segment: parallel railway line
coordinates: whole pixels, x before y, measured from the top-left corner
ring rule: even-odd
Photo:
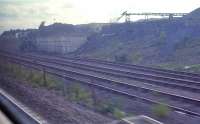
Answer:
[[[0,91],[0,109],[8,118],[10,122],[10,123],[17,124],[46,124],[47,122],[38,118],[39,117],[34,117],[36,116],[32,114],[34,113],[30,113],[26,107],[21,105],[22,104],[20,104],[4,91],[1,88]]]
[[[74,70],[74,68],[65,68],[65,72],[66,71],[70,73],[75,73],[76,75],[80,74],[78,75],[82,75],[86,77],[94,78],[103,79],[107,81],[112,81],[119,82],[119,81],[113,79],[108,77],[103,77],[106,75],[94,75],[93,73],[89,73],[88,71],[88,74],[86,70],[86,72],[82,72],[81,70]],[[50,67],[55,67],[57,66],[57,68],[63,69],[63,67],[60,67],[56,65],[52,65],[50,64],[52,63],[43,63],[43,65],[50,65],[52,66]],[[126,83],[124,84],[134,85],[134,84],[135,83],[137,83],[135,82],[133,83]],[[152,87],[155,85],[148,85],[146,86]],[[136,86],[145,87],[141,85],[140,85],[135,85]],[[199,95],[197,94],[192,94],[195,95]],[[123,80],[121,82],[125,82]],[[145,82],[144,84],[146,84]]]
[[[136,72],[136,71],[145,73],[144,72],[161,76],[169,77],[174,78],[172,77],[177,78],[189,80],[200,81],[200,74],[185,72],[170,70],[155,68],[143,66],[137,65],[125,64],[108,61],[99,60],[95,59],[90,59],[74,58],[64,57],[60,57],[58,58],[66,59],[79,62],[91,64],[93,63],[94,64],[97,66],[99,65],[104,66],[110,66],[108,67],[117,69],[116,68],[124,70],[124,69],[129,71],[132,72]]]
[[[144,102],[151,104],[163,104],[176,111],[180,111],[185,113],[191,115],[195,116],[200,117],[200,113],[195,112],[190,110],[179,107],[175,105],[175,106],[163,103],[164,102],[161,102],[147,98],[140,96],[139,96],[136,94],[127,93],[125,90],[125,92],[111,87],[105,86],[101,84],[97,84],[91,81],[86,81],[78,79],[72,76],[69,76],[62,73],[64,72],[57,72],[50,70],[47,69],[46,71],[47,73],[55,75],[59,77],[65,78],[69,80],[79,82],[96,88],[108,91],[108,92],[112,92],[123,96],[131,98],[138,99]],[[15,63],[30,67],[38,70],[43,70],[37,65],[36,65],[30,64],[32,65],[21,63],[23,62],[16,62],[15,60]]]
[[[196,81],[186,80],[173,78],[161,76],[159,76],[148,74],[143,73],[129,72],[118,70],[113,69],[109,68],[101,67],[97,67],[90,65],[84,64],[77,62],[73,62],[65,60],[59,59],[52,59],[35,56],[37,59],[38,60],[46,62],[50,62],[52,63],[70,67],[90,71],[106,74],[107,75],[119,77],[126,78],[138,81],[147,83],[152,84],[158,85],[165,86],[178,89],[176,88],[187,90],[194,92],[200,92],[200,82]],[[35,58],[28,56],[32,59],[34,59]]]
[[[121,92],[125,94],[133,95],[135,97],[133,98],[138,98],[142,100],[147,99],[152,102],[153,100],[155,104],[156,103],[160,103],[159,100],[159,98],[152,95],[152,93],[154,93],[156,92],[167,98],[170,98],[164,100],[170,108],[176,109],[174,108],[179,108],[180,111],[193,115],[200,116],[200,111],[198,110],[197,109],[200,104],[200,100],[186,97],[175,94],[171,94],[167,92],[157,90],[146,87],[138,87],[137,85],[125,83],[120,82],[106,79],[102,77],[95,76],[93,75],[83,74],[79,72],[74,71],[65,69],[62,68],[64,67],[59,65],[59,66],[54,63],[54,64],[42,62],[36,58],[35,59],[34,61],[37,60],[37,63],[31,62],[34,59],[26,59],[28,60],[17,58],[16,56],[14,57],[12,55],[11,59],[12,58],[11,60],[22,64],[23,63],[29,63],[29,64],[45,68],[45,70],[49,70],[50,69],[49,73],[53,73],[58,75],[63,76],[63,73],[65,73],[64,77],[65,76],[67,76],[67,78],[83,82],[87,83],[90,82],[90,85],[98,87],[98,86],[102,86],[105,88],[112,89],[115,91]],[[187,105],[183,105],[183,101],[185,103],[187,103]],[[189,108],[188,105],[189,104],[192,108]],[[178,99],[176,100],[173,99]]]

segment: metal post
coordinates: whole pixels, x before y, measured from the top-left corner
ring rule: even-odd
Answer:
[[[66,96],[66,85],[64,81],[63,86],[63,96]]]
[[[173,18],[173,14],[170,14],[169,16],[169,20],[172,20]]]
[[[145,21],[148,21],[148,15],[145,15]]]
[[[92,93],[93,105],[94,106],[95,106],[99,103],[98,102],[96,94],[95,88],[91,86],[90,88]],[[92,83],[95,81],[91,80]]]
[[[3,68],[4,63],[2,58],[0,58],[0,70],[2,73],[3,71],[4,73]]]
[[[126,23],[130,23],[130,15],[127,15],[126,13],[125,19]]]
[[[45,68],[43,68],[43,85],[46,86],[47,86],[46,73]]]
[[[19,64],[19,74],[21,77],[22,73],[22,66],[20,62]]]
[[[63,86],[62,84],[63,87],[62,88],[63,96],[66,96],[66,81],[67,81],[65,77],[66,77],[64,73],[63,80],[63,84],[62,82]]]
[[[99,103],[98,102],[96,95],[96,92],[94,88],[92,87],[91,86],[92,92],[93,104],[93,106],[95,106]]]

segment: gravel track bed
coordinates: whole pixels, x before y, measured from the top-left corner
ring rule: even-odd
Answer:
[[[155,93],[154,95],[154,93],[150,93],[145,90],[142,90],[137,88],[133,88],[118,84],[106,81],[101,81],[94,78],[92,78],[92,79],[88,77],[75,74],[70,73],[66,73],[65,75],[71,77],[72,77],[78,80],[86,82],[89,82],[101,85],[106,86],[110,88],[112,88],[129,93],[135,95],[146,98],[150,99],[171,105],[172,105],[184,108],[188,110],[189,110],[200,113],[200,109],[199,106],[183,102],[182,100],[171,99],[171,97],[167,97],[160,94]],[[191,106],[188,108],[186,107]]]
[[[151,88],[156,90],[165,91],[166,91],[171,94],[175,94],[185,96],[190,98],[199,99],[200,101],[200,95],[199,93],[195,93],[183,90],[178,89],[174,89],[162,86],[158,86],[150,84],[132,80],[130,79],[125,78],[121,77],[113,76],[102,73],[91,71],[74,68],[66,66],[62,66],[62,68],[67,70],[79,72],[83,74],[87,74],[100,77],[106,78],[106,79],[115,81],[124,82],[131,84],[132,84],[142,87]],[[66,68],[63,68],[64,67]]]
[[[68,60],[72,62],[78,62],[84,64],[92,65],[98,67],[102,67],[114,69],[123,71],[132,72],[138,72],[146,74],[152,74],[156,76],[162,76],[165,74],[160,74],[157,72],[150,72],[136,69],[132,69],[127,67],[122,67],[115,65],[110,65],[102,63],[96,62],[91,62],[83,59],[81,60],[70,60],[66,58]],[[200,78],[196,76],[195,77],[189,76],[185,76],[184,78],[179,78],[182,79],[188,80],[188,77],[190,78],[191,77],[190,81],[191,80],[195,79],[194,80],[194,81],[196,80],[200,81]],[[63,59],[65,58],[61,58],[57,57],[59,59]],[[177,78],[176,76],[172,76],[172,77]]]
[[[190,98],[199,99],[199,94],[188,92],[180,90],[175,90],[168,88],[152,85],[133,82],[129,83],[127,79],[124,79],[127,81],[121,80],[121,78],[116,79],[116,77],[114,77],[114,78],[108,75],[103,74],[99,74],[96,72],[89,72],[84,70],[71,68],[72,67],[68,67],[62,68],[65,66],[60,66],[53,64],[47,64],[51,66],[56,66],[57,68],[64,69],[72,71],[81,73],[82,74],[89,74],[95,76],[102,77],[110,80],[117,81],[125,82],[131,84],[131,83],[137,86],[141,87],[150,88],[160,91],[169,93],[177,95],[184,96]],[[164,103],[168,103],[171,105],[176,105],[174,106],[180,105],[178,106],[183,106],[183,108],[186,108],[193,111],[200,113],[200,109],[198,106],[189,104],[189,106],[193,106],[188,108],[184,106],[188,106],[188,103],[185,103],[179,100],[175,100],[167,97],[166,99],[166,96],[162,97],[164,95],[160,95],[158,96],[148,92],[145,93],[145,92],[137,91],[132,88],[124,86],[121,86],[117,84],[113,83],[103,82],[95,79],[95,78],[93,79],[92,80],[96,82],[94,83],[103,84],[104,86],[108,86],[112,88],[114,88],[113,87],[119,90],[123,90],[124,92],[131,93],[138,95],[138,96],[147,97],[154,100],[161,101]],[[77,78],[75,79],[79,79],[86,81],[87,83],[87,81],[91,82],[91,80],[91,78],[90,78],[83,76],[80,78],[80,75],[74,75],[72,74],[68,76],[75,77]],[[46,64],[44,61],[43,64]],[[111,84],[113,85],[110,85]]]
[[[165,102],[163,103],[165,103],[176,106],[178,105],[179,106],[183,106],[181,105],[185,106],[182,108],[186,108],[184,107],[189,105],[185,105],[185,101],[183,104],[181,100],[181,102],[176,100],[175,102],[175,100],[167,99],[163,99],[161,100]],[[160,98],[156,96],[151,94],[146,94],[148,95],[143,95],[147,97],[147,96],[151,97],[149,98],[152,99],[154,98],[156,102],[157,101],[161,99]],[[51,64],[43,62],[42,62],[44,65],[47,64],[53,67],[56,67],[61,69],[64,67],[56,64]],[[191,110],[199,113],[199,107],[193,106],[192,108],[191,106],[189,110]],[[129,92],[127,93],[131,92],[129,93],[135,92],[134,89],[135,91],[135,87],[132,92],[132,90],[130,91],[126,91],[127,88],[125,85],[126,88],[123,89],[125,89],[124,92]],[[74,71],[74,68],[71,68],[71,71],[77,72],[76,68]],[[84,70],[78,70],[79,72],[82,71],[86,71]],[[87,73],[87,72],[88,71],[84,72],[81,74]],[[113,83],[112,83],[112,85],[116,85]],[[98,80],[95,81],[95,82],[96,83]],[[139,87],[143,87],[145,86],[141,86]],[[117,90],[121,90],[121,86],[120,89]],[[138,95],[142,95],[140,94],[142,93],[138,94]],[[112,88],[114,86],[111,86],[111,87]],[[97,77],[99,76],[98,74]],[[92,73],[94,73],[93,71]],[[93,76],[95,76],[94,74]],[[176,94],[175,92],[174,94]],[[188,98],[190,98],[189,96]],[[171,102],[168,102],[169,101]]]
[[[17,98],[17,99],[22,101],[25,105],[27,105],[31,108],[33,108],[33,110],[41,115],[54,124],[88,124],[109,124],[112,120],[110,119],[97,114],[97,115],[92,112],[89,112],[83,108],[79,106],[66,102],[63,97],[60,97],[60,92],[57,92],[48,90],[41,88],[36,88],[29,86],[31,85],[26,83],[20,82],[13,82],[12,80],[12,83],[6,82],[0,82],[0,86]],[[153,118],[165,123],[166,124],[199,124],[200,120],[200,118],[195,118],[197,117],[190,116],[183,114],[179,114],[176,112],[170,111],[170,115],[165,118],[159,118],[154,115],[153,114],[150,105],[134,99],[120,98],[122,97],[115,94],[111,94],[107,92],[100,90],[97,93],[98,97],[105,97],[105,99],[113,101],[113,102],[117,102],[116,100],[111,100],[115,98],[120,100],[118,102],[122,102],[125,107],[127,111],[132,113],[135,115],[147,115]],[[53,104],[51,100],[55,101],[53,102]],[[85,119],[90,119],[88,120]]]
[[[120,86],[120,88],[119,87],[117,84],[112,83],[112,86],[107,83],[109,82],[101,82],[98,80],[93,79],[95,78],[90,79],[90,78],[83,76],[85,77],[81,77],[83,81],[84,78],[84,81],[95,81],[95,83],[99,83],[100,84],[105,83],[102,85],[109,86],[112,88],[114,87],[115,89],[123,90],[121,88],[124,88],[123,91],[125,91],[132,94],[137,94],[138,96],[147,97],[153,100],[159,100],[164,102],[165,103],[170,103],[170,105],[175,105],[175,106],[179,105],[183,108],[185,108],[199,113],[200,111],[198,106],[194,106],[190,104],[184,103],[183,101],[171,99],[170,98],[166,98],[160,99],[164,96],[160,95],[157,95],[149,94],[149,92],[137,90],[133,90],[132,88],[128,88],[125,86]],[[126,79],[113,77],[103,74],[104,73],[99,73],[91,71],[87,71],[79,69],[77,69],[69,67],[65,67],[65,69],[72,71],[77,72],[84,74],[90,74],[90,75],[99,77],[100,75],[103,78],[109,78],[109,80],[120,81],[127,82],[131,81]],[[171,89],[167,89],[164,87],[157,86],[146,84],[142,83],[144,84],[139,83],[137,86],[149,88],[149,87],[153,89],[160,90],[161,88],[163,92],[164,90],[168,92],[170,91],[171,93]],[[182,95],[186,96],[185,95],[189,98],[192,98],[190,97],[197,99],[195,98],[199,99],[199,94],[193,94],[189,92],[181,91]],[[63,69],[63,66],[52,64],[47,64],[51,66],[55,66],[61,69]],[[70,76],[75,77],[78,79],[80,79],[80,76],[74,75],[73,74]],[[172,91],[172,94],[177,94],[177,92],[181,92],[176,90]],[[135,82],[130,82],[133,83],[135,84]]]
[[[132,73],[125,71],[113,70],[109,68],[99,67],[101,68],[86,64],[83,64],[79,62],[71,62],[70,60],[52,59],[47,58],[43,59],[45,58],[43,57],[38,58],[42,61],[49,62],[56,64],[60,64],[61,65],[70,67],[85,70],[90,71],[97,72],[112,76],[119,77],[127,79],[129,79],[141,82],[148,83],[156,85],[167,86],[171,88],[177,89],[184,88],[184,90],[192,91],[193,92],[197,92],[197,90],[199,94],[200,90],[200,82],[187,80],[183,79],[179,79],[168,77],[158,76],[150,74],[138,73]],[[145,81],[137,80],[142,78],[142,79],[146,79]],[[170,85],[163,85],[165,84],[172,84]],[[191,88],[194,90],[189,89],[187,88]],[[151,80],[152,81],[147,81],[147,80]],[[177,87],[177,86],[181,86],[182,87]]]
[[[40,63],[47,64],[50,66],[57,67],[57,68],[76,72],[83,74],[91,75],[92,76],[101,77],[106,79],[120,82],[124,82],[129,84],[133,84],[139,87],[142,87],[154,89],[159,91],[166,92],[167,90],[167,93],[174,94],[187,97],[190,98],[191,98],[195,99],[200,100],[200,94],[178,89],[173,89],[166,87],[162,86],[158,86],[146,83],[136,81],[125,78],[120,77],[112,76],[102,73],[91,71],[84,70],[70,67],[66,66],[63,66],[55,64],[43,62]]]
[[[78,105],[68,102],[65,98],[60,95],[61,93],[55,91],[51,91],[46,89],[37,87],[37,88],[33,87],[29,84],[22,82],[14,81],[9,78],[5,79],[10,81],[1,81],[0,83],[2,88],[4,89],[14,97],[29,107],[37,113],[38,113],[47,120],[51,124],[105,124],[109,123],[114,120],[103,116],[99,114],[86,109]]]
[[[86,59],[82,58],[71,58],[60,55],[52,55],[54,56],[47,54],[41,53],[37,54],[39,53],[29,53],[24,55],[28,55],[30,56],[43,58],[45,57],[49,59],[49,58],[53,59],[57,59],[58,61],[61,60],[73,62],[77,62],[83,64],[90,65],[98,67],[109,68],[114,70],[118,70],[130,72],[136,73],[134,72],[140,72],[146,74],[158,76],[163,76],[173,78],[171,77],[177,78],[176,75],[177,74],[173,72],[174,75],[171,75],[171,74],[167,76],[166,75],[161,73],[160,75],[158,70],[158,72],[154,72],[135,69],[136,68],[145,69],[149,67],[141,67],[143,66],[139,67],[131,67],[124,65],[127,67],[121,67],[117,65],[122,65],[119,63],[113,64],[113,62],[97,60],[98,59],[92,59],[92,60],[85,58]],[[191,80],[195,81],[196,80],[200,81],[200,74],[197,74],[194,76],[184,74],[180,74],[184,76],[183,77],[179,77],[179,79],[184,80],[182,79],[187,80]],[[149,70],[153,70],[151,69],[146,69]],[[162,70],[161,72],[163,72]],[[168,71],[167,73],[169,73]]]

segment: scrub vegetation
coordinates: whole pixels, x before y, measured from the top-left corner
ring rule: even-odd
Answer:
[[[5,64],[0,63],[0,70],[5,74],[10,76],[18,80],[24,81],[31,84],[34,87],[42,87],[54,90],[58,90],[62,91],[68,101],[69,100],[75,103],[80,104],[93,109],[101,113],[106,114],[117,119],[121,119],[121,118],[125,117],[126,113],[121,110],[120,109],[119,107],[109,102],[105,101],[98,101],[98,103],[95,103],[95,99],[91,91],[92,90],[87,89],[83,86],[77,82],[69,83],[65,88],[63,84],[64,83],[63,80],[60,79],[52,75],[45,73],[45,76],[43,71],[37,71],[39,70],[29,68],[21,65],[8,62]]]
[[[160,118],[164,118],[168,116],[170,111],[169,107],[167,107],[167,106],[162,104],[158,104],[158,105],[153,106],[152,110],[155,115]]]

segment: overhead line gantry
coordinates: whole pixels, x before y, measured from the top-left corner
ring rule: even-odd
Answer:
[[[124,11],[118,19],[117,17],[117,21],[118,21],[123,17],[125,17],[125,21],[128,22],[130,22],[130,16],[133,16],[131,15],[136,16],[145,16],[145,20],[148,20],[148,16],[156,16],[165,17],[169,17],[169,20],[173,19],[173,17],[181,17],[186,15],[189,13],[128,13],[126,10],[125,13]]]

